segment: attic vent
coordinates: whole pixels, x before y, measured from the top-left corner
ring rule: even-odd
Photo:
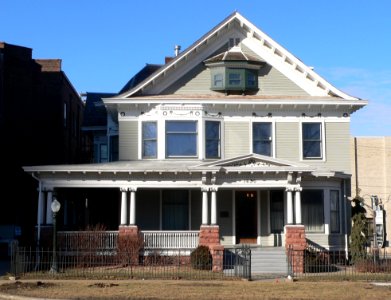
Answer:
[[[241,38],[230,38],[229,41],[229,49],[231,48],[239,45],[241,40],[239,39]]]

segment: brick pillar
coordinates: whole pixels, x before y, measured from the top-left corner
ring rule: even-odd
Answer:
[[[304,252],[306,248],[306,244],[305,231],[304,225],[285,225],[285,245],[288,255],[290,254],[291,265],[293,273],[304,273]],[[287,250],[291,250],[290,252]]]
[[[129,265],[127,264],[138,265],[139,261],[139,253],[143,246],[143,240],[136,225],[130,226],[119,226],[118,241],[118,249],[124,264]]]
[[[213,263],[212,270],[215,272],[223,272],[223,258],[224,246],[220,245],[219,229],[219,225],[201,225],[200,230],[199,241],[199,245],[208,246],[210,250],[212,257],[212,265]]]

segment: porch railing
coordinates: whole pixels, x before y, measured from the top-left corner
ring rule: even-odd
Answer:
[[[64,251],[86,250],[91,249],[95,249],[105,251],[112,251],[117,249],[118,231],[58,231],[59,248]]]
[[[144,239],[144,248],[148,250],[153,249],[193,249],[198,246],[199,236],[199,231],[142,231]]]
[[[65,251],[69,251],[95,249],[105,251],[112,251],[117,250],[118,235],[118,231],[58,231],[59,249]],[[148,250],[159,249],[183,249],[187,250],[194,249],[198,246],[199,236],[199,231],[141,231],[144,241],[144,249]]]

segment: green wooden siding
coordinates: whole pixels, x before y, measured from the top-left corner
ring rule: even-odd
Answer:
[[[138,157],[137,153],[138,151],[138,147],[137,143],[138,139],[138,121],[120,121],[119,124],[119,160],[136,160]]]
[[[276,133],[275,131],[276,143],[276,158],[289,160],[292,161],[300,161],[300,149],[299,145],[300,141],[299,132],[299,122],[277,122],[275,127]]]
[[[350,138],[350,123],[325,123],[326,147],[326,164],[327,168],[331,170],[342,171],[349,173],[351,172],[350,167]]]
[[[251,152],[249,139],[250,135],[250,122],[232,121],[234,122],[226,122],[224,127],[225,127],[224,131],[225,141],[225,158],[230,158],[238,156],[243,155],[249,154]]]

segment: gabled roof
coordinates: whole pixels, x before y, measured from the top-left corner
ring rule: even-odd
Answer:
[[[240,156],[228,159],[220,160],[215,161],[201,164],[194,167],[196,169],[216,169],[227,172],[230,171],[238,172],[239,171],[259,171],[266,172],[270,171],[274,172],[279,171],[284,172],[288,171],[309,172],[313,171],[317,168],[304,164],[298,163],[294,163],[290,161],[283,160],[257,154],[252,153],[247,155]]]
[[[165,77],[168,73],[177,69],[179,65],[187,61],[188,57],[195,54],[217,36],[221,35],[223,30],[232,27],[236,24],[252,38],[244,41],[246,47],[261,57],[270,65],[275,68],[295,83],[312,96],[331,96],[351,100],[360,100],[357,98],[349,95],[341,91],[332,85],[297,58],[237,12],[234,12],[172,60],[168,63],[131,89],[116,97],[117,98],[128,98],[140,93],[145,88],[150,84],[155,84],[161,78]]]
[[[147,78],[156,71],[162,67],[162,65],[158,64],[146,64],[143,68],[132,77],[119,92],[119,94],[121,94],[133,88],[139,84],[141,82]]]

